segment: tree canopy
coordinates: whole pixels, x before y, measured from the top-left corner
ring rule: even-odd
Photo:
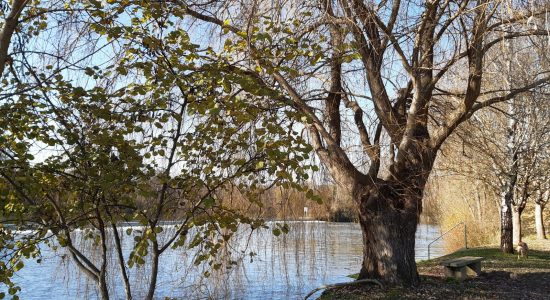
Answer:
[[[108,251],[117,252],[127,298],[133,298],[125,267],[144,263],[144,256],[151,255],[154,267],[167,247],[200,247],[198,260],[219,269],[215,254],[242,222],[256,229],[264,223],[228,205],[218,192],[234,188],[257,206],[257,191],[275,185],[302,190],[313,200],[321,200],[302,184],[316,168],[309,159],[311,152],[356,205],[364,239],[364,256],[359,278],[375,278],[390,284],[415,284],[419,280],[414,259],[414,239],[426,184],[441,146],[458,128],[480,110],[509,101],[535,89],[546,87],[550,79],[548,64],[529,70],[529,76],[513,85],[486,79],[500,47],[513,40],[527,45],[517,52],[537,62],[546,58],[538,37],[548,38],[546,1],[463,0],[459,1],[178,1],[2,1],[0,41],[0,176],[2,218],[19,229],[32,228],[32,234],[21,236],[16,229],[2,230],[0,248],[8,249],[0,266],[1,280],[17,292],[10,278],[22,265],[22,257],[39,257],[40,242],[66,247],[81,270],[97,282],[102,298],[110,297],[106,279]],[[108,250],[107,239],[119,240],[117,223],[136,220],[145,228],[135,236],[135,246],[128,262],[121,255],[120,245]],[[89,238],[95,242],[103,258],[93,262],[71,241],[71,232],[79,228],[89,230]],[[163,229],[161,221],[174,218],[181,222],[175,234],[161,243],[157,238]],[[153,299],[158,269],[153,267],[146,299]],[[288,228],[283,226],[274,228],[276,235]]]

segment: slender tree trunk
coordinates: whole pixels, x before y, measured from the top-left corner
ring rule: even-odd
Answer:
[[[157,241],[153,240],[151,268],[151,277],[148,292],[146,299],[150,300],[154,299],[154,295],[156,288],[158,271],[159,259],[160,253],[158,249],[158,245]]]
[[[109,295],[108,290],[106,279],[106,270],[102,269],[100,273],[99,279],[98,286],[100,292],[100,296],[102,300],[107,300],[109,299]]]
[[[511,202],[506,195],[502,198],[501,207],[501,241],[500,243],[501,251],[505,253],[513,253],[513,230],[512,213]]]
[[[512,211],[513,231],[513,244],[516,245],[521,241],[521,212],[518,208],[513,208]]]
[[[547,239],[545,230],[543,213],[544,209],[544,205],[540,204],[541,203],[536,203],[535,206],[535,220],[537,236],[538,239]]]
[[[107,238],[105,230],[105,225],[102,218],[98,208],[96,206],[96,213],[98,220],[98,229],[100,233],[101,241],[101,265],[99,275],[98,287],[100,292],[100,296],[102,300],[109,300],[109,295],[107,283]]]
[[[120,237],[118,231],[116,224],[112,223],[111,226],[112,226],[113,234],[115,242],[116,250],[119,263],[119,266],[123,280],[125,288],[126,300],[132,300],[131,289],[128,276],[126,269],[125,262],[123,255]]]
[[[500,220],[501,224],[501,240],[500,244],[502,252],[507,253],[514,253],[513,227],[512,206],[513,191],[516,179],[513,175],[509,180],[501,197],[501,216]]]
[[[512,212],[512,205],[517,178],[518,168],[518,154],[515,148],[517,124],[515,117],[511,117],[508,119],[507,130],[507,136],[506,153],[509,160],[508,169],[505,176],[506,183],[502,192],[501,207],[501,250],[505,253],[513,253],[514,250]],[[508,61],[508,88],[511,90],[513,86],[511,77],[512,72],[511,57]],[[516,111],[515,106],[515,99],[512,99],[508,104],[508,112],[510,116],[515,116]],[[508,49],[509,53],[513,53],[511,48],[512,44],[508,41]]]

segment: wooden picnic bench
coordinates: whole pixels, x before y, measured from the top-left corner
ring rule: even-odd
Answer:
[[[481,262],[485,259],[482,257],[471,257],[461,257],[444,261],[441,263],[445,268],[445,273],[446,277],[450,277],[454,278],[458,280],[463,280],[469,277],[474,277],[478,276],[481,272]]]

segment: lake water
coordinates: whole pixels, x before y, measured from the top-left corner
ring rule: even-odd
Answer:
[[[241,258],[240,262],[230,270],[204,278],[201,274],[206,266],[193,266],[194,251],[186,250],[168,250],[161,256],[158,285],[155,295],[157,299],[171,298],[176,299],[296,299],[303,298],[310,291],[325,284],[351,281],[348,275],[358,273],[361,262],[362,242],[361,231],[358,224],[321,222],[290,222],[291,230],[288,234],[277,237],[267,232],[248,234],[243,233],[237,237],[232,245],[232,259]],[[20,295],[21,299],[98,299],[95,287],[84,275],[79,273],[77,268],[65,254],[64,250],[53,251],[44,246],[42,263],[28,261],[23,269],[17,273],[15,280],[22,288]],[[416,252],[417,260],[427,259],[427,245],[440,234],[438,226],[420,224],[416,236]],[[148,267],[130,269],[130,281],[132,282],[134,299],[141,299],[145,296],[148,280]],[[110,277],[111,299],[125,299],[121,279],[114,277]],[[440,241],[433,244],[431,248],[432,257],[443,255],[445,251]],[[127,257],[133,245],[133,237],[124,236],[123,245]],[[252,251],[257,253],[252,262],[249,256],[234,256],[242,250],[246,253]],[[114,269],[116,274],[119,268],[115,265],[111,265]]]

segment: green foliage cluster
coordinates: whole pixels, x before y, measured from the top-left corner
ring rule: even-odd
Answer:
[[[66,18],[75,19],[90,39],[112,50],[86,55],[91,63],[86,66],[68,65],[61,62],[41,64],[44,60],[23,51],[13,60],[18,70],[4,74],[0,87],[0,218],[4,227],[0,228],[0,281],[8,286],[14,298],[20,289],[10,278],[24,265],[24,259],[40,259],[40,247],[65,248],[89,275],[100,282],[103,270],[86,259],[86,254],[74,243],[72,233],[80,228],[99,250],[106,246],[109,237],[118,235],[118,223],[137,220],[142,229],[125,232],[134,237],[135,244],[128,261],[122,263],[130,267],[144,264],[148,255],[158,256],[168,248],[188,247],[198,249],[196,264],[208,263],[214,270],[222,267],[216,258],[219,251],[244,222],[253,229],[267,228],[263,220],[253,218],[225,203],[218,193],[230,187],[238,189],[254,205],[261,205],[256,192],[273,184],[305,191],[312,200],[320,201],[319,197],[301,184],[317,168],[308,163],[311,148],[292,124],[303,117],[289,108],[273,109],[284,97],[261,83],[260,79],[233,66],[232,61],[247,37],[234,41],[226,39],[223,49],[204,48],[195,43],[181,24],[186,12],[183,6],[167,13],[161,2],[137,1],[65,1]],[[267,47],[284,41],[290,48],[277,50],[272,55],[288,57],[309,56],[312,64],[321,59],[314,43],[292,41],[291,27],[277,28],[266,18],[264,24],[270,30],[285,32],[287,36],[275,40],[259,28],[253,28],[252,40]],[[48,17],[48,8],[39,8],[38,2],[29,7],[26,15],[31,23],[21,23],[21,30],[31,50],[33,40],[57,30]],[[174,235],[162,240],[158,238],[163,232],[162,221],[175,218],[180,222]],[[271,230],[276,236],[289,231],[287,224],[278,224]],[[83,55],[77,50],[66,55]]]

